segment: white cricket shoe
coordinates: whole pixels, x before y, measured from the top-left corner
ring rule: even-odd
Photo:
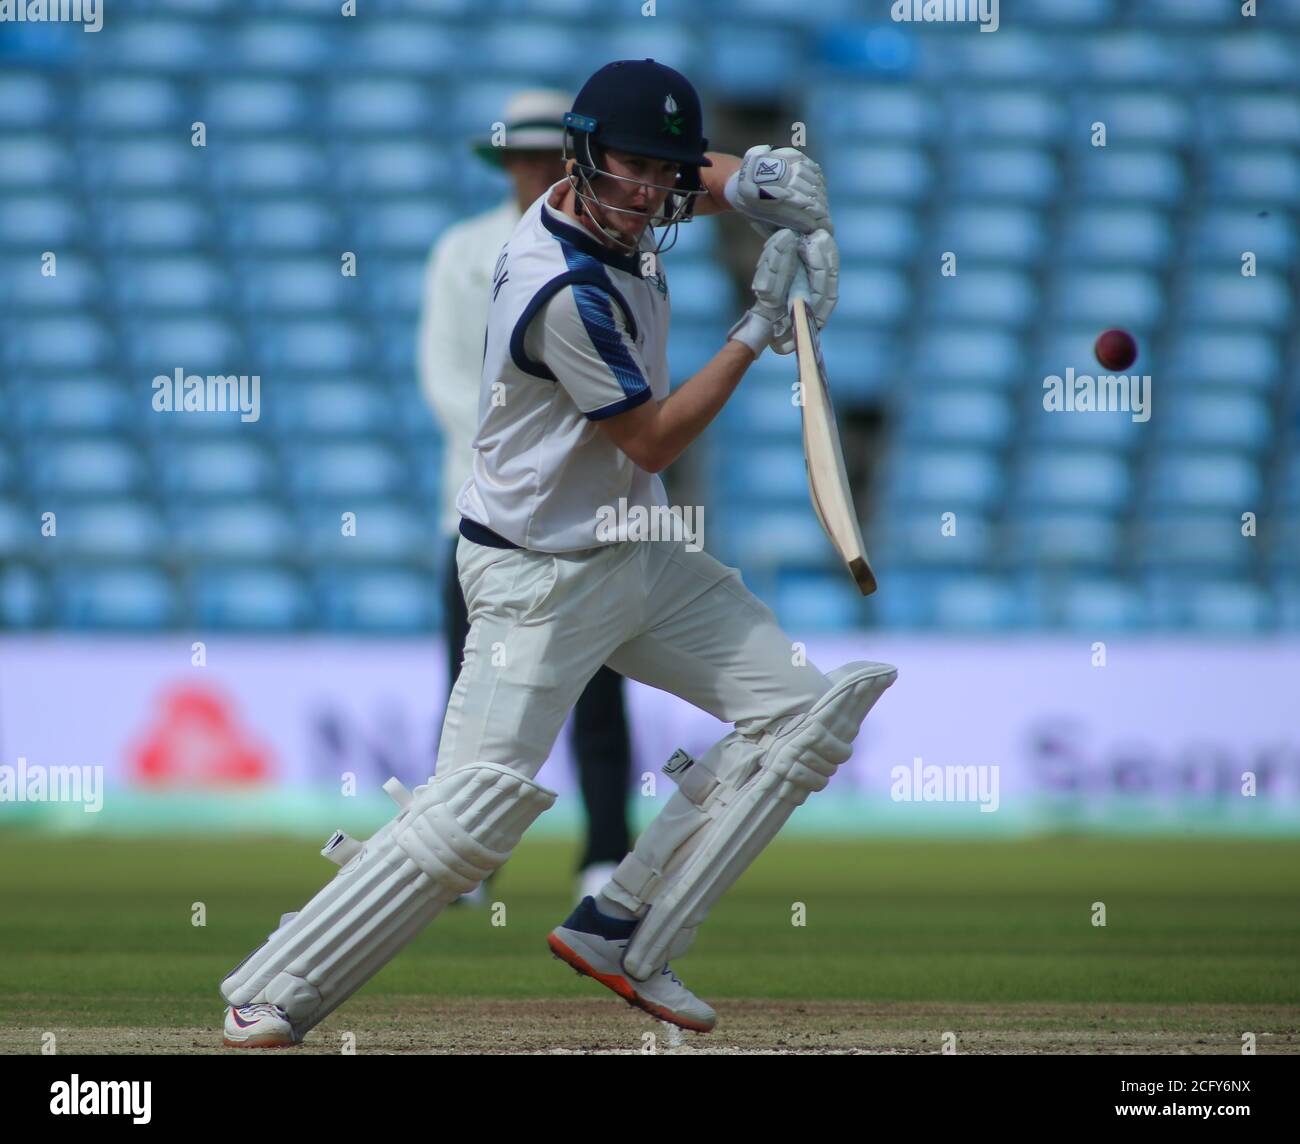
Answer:
[[[268,1003],[255,1003],[228,1008],[225,1016],[223,1044],[229,1047],[244,1048],[277,1048],[291,1046],[297,1042],[284,1010],[276,1005]]]
[[[600,862],[588,865],[580,872],[577,898],[579,902],[589,896],[595,899],[617,870],[618,862]]]
[[[612,918],[598,912],[593,897],[587,896],[566,920],[549,935],[548,944],[554,955],[567,963],[579,973],[593,978],[633,1005],[659,1019],[684,1029],[700,1032],[709,1032],[716,1023],[716,1012],[687,989],[666,964],[646,981],[637,981],[624,973],[620,960],[639,921]]]

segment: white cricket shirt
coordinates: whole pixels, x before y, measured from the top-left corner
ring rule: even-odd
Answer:
[[[626,539],[628,512],[669,506],[661,478],[640,468],[600,430],[596,422],[670,393],[666,354],[670,307],[664,271],[642,276],[642,253],[624,254],[604,247],[580,224],[547,205],[548,191],[525,212],[497,260],[492,287],[471,475],[461,487],[456,504],[472,534],[474,522],[515,546],[552,552],[586,549]],[[606,533],[613,513],[619,527]],[[641,245],[652,241],[648,228]]]

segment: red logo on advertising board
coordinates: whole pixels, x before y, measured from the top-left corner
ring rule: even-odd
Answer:
[[[164,697],[160,716],[130,757],[131,780],[154,785],[205,785],[264,782],[271,778],[269,751],[250,741],[247,732],[239,725],[230,700],[214,691],[193,687],[175,688]]]

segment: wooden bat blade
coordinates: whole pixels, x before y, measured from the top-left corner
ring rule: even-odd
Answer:
[[[808,307],[805,293],[792,291],[791,316],[794,328],[802,404],[803,440],[811,500],[822,527],[863,595],[869,595],[877,590],[877,582],[866,553],[853,502],[815,322]]]

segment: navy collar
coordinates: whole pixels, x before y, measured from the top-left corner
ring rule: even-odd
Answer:
[[[559,240],[571,245],[601,262],[639,278],[641,277],[639,253],[624,254],[606,247],[592,236],[582,224],[555,210],[543,201],[541,212],[542,225]]]

